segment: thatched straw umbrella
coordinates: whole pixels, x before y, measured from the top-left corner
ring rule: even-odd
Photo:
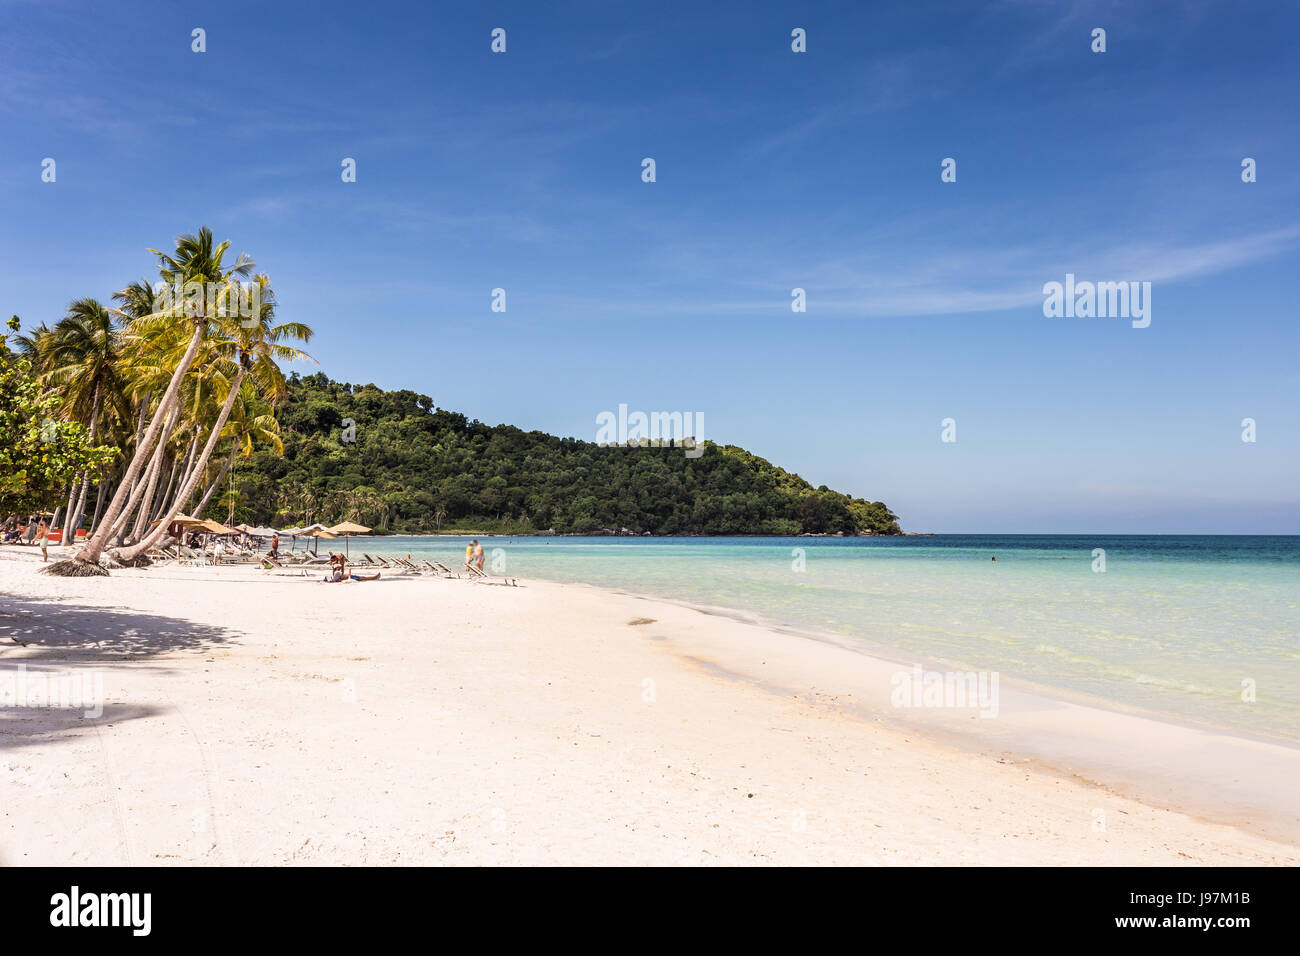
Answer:
[[[313,538],[313,545],[312,550],[313,554],[318,553],[318,544],[316,540],[320,538],[332,539],[338,537],[333,533],[324,525],[319,523],[315,523],[298,530],[304,536]]]
[[[360,525],[352,522],[345,521],[328,529],[331,534],[337,535],[341,535],[345,537],[345,551],[350,558],[350,551],[348,544],[352,535],[357,534],[366,534],[370,533],[372,529]]]

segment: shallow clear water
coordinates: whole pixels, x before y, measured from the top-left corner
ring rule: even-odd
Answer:
[[[754,612],[770,621],[822,630],[951,662],[964,668],[984,670],[1232,729],[1300,741],[1300,536],[986,536],[952,535],[920,538],[482,538],[490,569],[557,581],[577,581]],[[468,539],[445,537],[354,540],[352,549],[430,556],[459,568]],[[1244,680],[1254,681],[1256,702],[1242,701]],[[1094,571],[1094,549],[1104,549],[1105,571]]]

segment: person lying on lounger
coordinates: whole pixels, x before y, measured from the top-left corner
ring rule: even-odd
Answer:
[[[341,583],[349,580],[361,582],[380,580],[380,572],[376,572],[371,575],[346,574],[341,568],[336,567],[323,579],[324,583]]]
[[[325,583],[339,583],[351,580],[362,582],[378,580],[380,576],[379,572],[369,575],[347,574],[347,561],[345,555],[330,552],[330,562],[331,572],[323,579]]]

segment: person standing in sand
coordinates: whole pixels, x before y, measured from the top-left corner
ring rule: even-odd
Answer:
[[[41,517],[35,531],[35,540],[41,549],[43,562],[48,562],[48,553],[47,549],[49,528],[43,516]]]

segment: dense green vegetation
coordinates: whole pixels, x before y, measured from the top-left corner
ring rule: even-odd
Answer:
[[[16,315],[4,327],[7,331],[0,335],[0,519],[13,513],[24,521],[31,513],[53,508],[64,489],[86,470],[106,464],[116,453],[114,448],[95,446],[86,426],[60,418],[62,402],[58,394],[42,391],[33,375],[31,363],[9,347],[7,339],[20,328]]]
[[[265,446],[238,461],[207,514],[226,521],[233,504],[234,521],[279,525],[354,520],[381,531],[416,532],[453,530],[582,533],[606,529],[671,534],[900,533],[896,518],[883,503],[856,499],[809,483],[740,448],[707,443],[701,457],[688,458],[681,447],[601,447],[594,443],[472,421],[461,414],[436,408],[428,395],[337,383],[319,374],[287,379],[288,395],[276,410],[284,456]]]

